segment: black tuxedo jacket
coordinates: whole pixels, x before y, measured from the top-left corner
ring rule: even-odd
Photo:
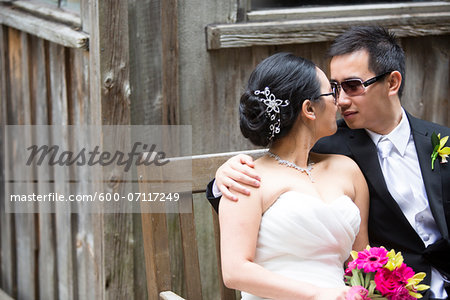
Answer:
[[[450,244],[449,240],[450,222],[450,163],[440,164],[440,158],[436,159],[434,170],[431,170],[431,155],[432,151],[431,136],[433,132],[440,133],[441,137],[450,135],[450,128],[415,118],[407,114],[416,148],[427,195],[432,213],[442,236],[441,240],[432,245],[426,247],[421,239],[409,223],[396,202],[388,191],[377,156],[377,148],[364,129],[353,130],[347,127],[343,120],[338,120],[338,130],[333,136],[322,138],[311,151],[321,153],[334,153],[346,155],[356,161],[365,176],[369,188],[370,198],[369,223],[369,239],[372,246],[383,246],[388,249],[393,249],[401,251],[406,263],[413,268],[415,272],[424,272],[428,275],[422,283],[429,284],[431,276],[431,265],[450,279]],[[212,182],[208,185],[207,194],[208,199],[217,210],[219,199],[213,197],[211,190]]]

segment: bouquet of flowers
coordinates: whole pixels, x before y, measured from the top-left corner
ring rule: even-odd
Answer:
[[[428,289],[430,287],[420,283],[426,275],[422,272],[417,274],[403,262],[403,258],[400,252],[396,253],[392,250],[388,252],[384,247],[372,247],[368,246],[365,250],[358,252],[354,251],[350,252],[353,259],[349,264],[346,270],[345,278],[346,284],[352,287],[347,296],[350,300],[355,294],[359,294],[364,300],[373,299],[402,300],[414,300],[423,296],[417,292]]]

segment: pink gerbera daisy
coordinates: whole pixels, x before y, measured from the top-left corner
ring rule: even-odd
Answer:
[[[353,261],[349,264],[349,268],[352,269],[356,266],[359,269],[364,269],[364,272],[368,273],[369,272],[376,272],[378,269],[383,267],[388,261],[387,255],[388,251],[384,248],[380,247],[375,247],[363,250],[358,253],[358,258]]]

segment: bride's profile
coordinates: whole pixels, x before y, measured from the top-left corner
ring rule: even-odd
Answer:
[[[331,86],[325,74],[309,60],[287,53],[278,53],[263,60],[251,74],[246,88],[240,99],[240,125],[243,135],[256,145],[269,148],[268,153],[255,161],[255,167],[261,179],[260,188],[246,187],[251,191],[250,196],[238,193],[240,201],[220,201],[219,210],[222,268],[225,285],[242,291],[242,299],[346,299],[349,288],[344,285],[344,263],[349,257],[351,250],[361,251],[367,244],[368,190],[364,177],[356,164],[346,156],[317,154],[309,151],[320,138],[336,133],[336,87]]]

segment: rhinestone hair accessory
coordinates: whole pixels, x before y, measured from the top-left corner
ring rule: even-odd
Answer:
[[[268,140],[272,140],[274,136],[280,132],[280,124],[281,126],[280,117],[280,107],[285,107],[289,105],[289,100],[283,100],[277,99],[273,93],[271,93],[269,87],[265,87],[264,91],[257,90],[253,91],[256,96],[263,95],[266,97],[258,100],[266,105],[266,109],[265,111],[271,122],[270,126],[271,134]]]

